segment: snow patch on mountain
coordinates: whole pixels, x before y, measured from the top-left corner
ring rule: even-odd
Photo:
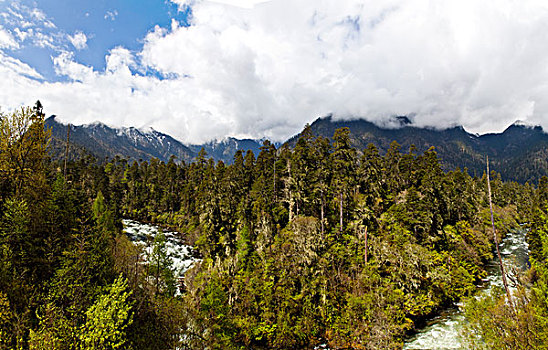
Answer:
[[[512,125],[513,126],[523,127],[531,129],[540,128],[540,125],[531,123],[527,121],[520,120],[516,120]]]

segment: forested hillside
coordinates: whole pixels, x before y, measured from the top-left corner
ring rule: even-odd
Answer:
[[[406,150],[413,146],[421,153],[434,146],[439,155],[442,168],[446,171],[458,169],[466,170],[473,176],[481,176],[485,167],[485,156],[489,156],[492,162],[492,167],[495,171],[499,172],[504,180],[512,181],[537,183],[541,177],[548,175],[548,136],[540,126],[529,126],[518,122],[510,125],[503,133],[478,135],[468,133],[463,127],[457,126],[446,129],[433,129],[416,127],[407,117],[394,117],[386,127],[382,127],[361,119],[345,120],[337,120],[329,116],[323,118],[319,118],[311,124],[311,130],[314,135],[330,138],[338,128],[346,127],[350,128],[350,139],[351,145],[359,150],[366,148],[369,143],[375,144],[381,154],[385,153],[393,141],[397,141]],[[294,145],[300,136],[298,135],[288,141],[289,145]]]
[[[47,152],[49,135],[40,106],[1,117],[0,170],[0,349],[205,349],[267,349],[312,348],[324,343],[333,349],[399,349],[405,335],[444,307],[474,293],[477,284],[485,274],[485,265],[492,257],[493,245],[485,174],[474,178],[461,170],[443,172],[435,149],[419,153],[414,148],[404,150],[394,141],[382,156],[373,144],[359,151],[352,147],[348,128],[336,129],[331,140],[314,136],[309,126],[304,129],[294,147],[277,147],[265,140],[259,154],[236,152],[231,166],[208,158],[203,150],[192,163],[156,160],[132,162],[118,156],[107,163],[90,162],[83,158],[66,163],[49,159]],[[535,284],[545,289],[543,269],[546,216],[545,180],[540,189],[502,180],[496,172],[491,173],[496,226],[499,237],[520,222],[533,222],[534,229],[530,239],[537,258]],[[156,242],[157,259],[143,261],[139,250],[121,231],[121,218],[152,222],[182,231],[181,239],[195,246],[201,259],[187,272],[183,280],[177,282],[162,258],[162,240]],[[541,292],[535,304],[542,318],[547,309]],[[539,318],[538,329],[545,330],[547,325]]]
[[[508,127],[503,133],[497,134],[474,135],[469,133],[460,126],[441,130],[417,127],[406,117],[394,117],[387,125],[379,126],[362,119],[348,120],[336,120],[329,116],[323,118],[319,118],[310,125],[311,133],[316,137],[320,136],[332,140],[335,130],[346,127],[350,130],[350,145],[360,153],[371,143],[375,145],[381,155],[385,154],[393,141],[397,141],[406,152],[413,145],[419,155],[434,146],[438,155],[442,169],[448,171],[459,169],[466,170],[472,176],[482,176],[485,166],[485,156],[489,156],[494,170],[500,173],[504,180],[537,183],[540,178],[548,174],[548,136],[539,126],[534,127],[516,123]],[[194,160],[202,148],[207,152],[207,157],[232,165],[236,151],[253,151],[255,155],[259,154],[262,141],[249,139],[237,139],[229,137],[222,140],[215,140],[200,144],[186,146],[168,135],[152,130],[146,131],[134,128],[112,128],[100,123],[79,126],[70,125],[70,144],[68,158],[74,160],[91,154],[101,161],[118,156],[133,161],[158,159],[167,163],[172,155],[176,156],[176,161],[188,162]],[[46,121],[46,126],[52,130],[50,153],[54,159],[65,159],[67,126],[50,117]],[[299,134],[284,142],[293,148],[301,135]]]

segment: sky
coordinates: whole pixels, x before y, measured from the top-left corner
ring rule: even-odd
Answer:
[[[548,129],[548,2],[541,0],[361,0],[109,0],[0,0],[0,111],[7,113],[23,106],[32,106],[39,98],[47,115],[56,114],[61,121],[80,124],[98,121],[114,126],[150,127],[169,134],[186,143],[199,143],[228,136],[285,140],[319,117],[331,114],[340,119],[364,118],[382,125],[393,115],[408,115],[417,126],[441,128],[463,125],[467,131],[475,133],[500,132],[517,120]]]

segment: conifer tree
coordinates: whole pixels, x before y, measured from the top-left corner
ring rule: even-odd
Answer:
[[[328,138],[319,137],[315,139],[313,146],[313,158],[315,161],[311,175],[311,181],[313,185],[313,200],[317,208],[319,205],[319,214],[317,209],[316,212],[316,217],[319,217],[321,235],[323,238],[325,231],[326,219],[327,215],[326,210],[327,206],[326,204],[329,193],[329,189],[332,173],[330,161],[331,145]]]
[[[350,203],[354,181],[354,176],[356,156],[356,150],[350,146],[350,131],[347,127],[343,128],[337,129],[333,135],[334,145],[333,153],[331,154],[331,158],[333,166],[333,175],[332,184],[335,194],[337,197],[335,200],[337,203],[339,211],[339,233],[343,234],[344,226],[345,200]]]
[[[148,274],[153,277],[155,294],[161,294],[171,296],[175,294],[176,286],[176,280],[173,272],[172,261],[168,254],[166,242],[166,238],[162,230],[159,230],[157,234],[155,235],[151,253],[148,258],[149,263],[148,270]]]

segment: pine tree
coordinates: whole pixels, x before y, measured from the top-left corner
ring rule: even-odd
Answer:
[[[153,277],[153,279],[155,294],[161,294],[171,296],[175,294],[176,286],[176,280],[173,272],[172,261],[168,254],[166,242],[166,238],[162,230],[158,230],[160,231],[155,235],[151,253],[148,257],[149,264],[148,269],[148,274]]]
[[[313,158],[315,161],[311,175],[311,181],[313,185],[312,191],[313,201],[316,206],[316,217],[319,217],[320,225],[320,231],[322,238],[324,237],[327,213],[326,212],[327,205],[326,204],[329,193],[329,186],[332,174],[332,170],[330,160],[331,145],[328,138],[319,137],[315,139],[313,146]]]
[[[356,150],[350,146],[350,130],[347,128],[341,128],[336,130],[333,137],[334,143],[334,149],[331,158],[333,166],[333,172],[332,187],[337,197],[335,200],[337,203],[339,211],[339,233],[343,234],[344,226],[345,202],[349,203],[352,198],[348,198],[353,195],[354,177],[356,162]]]

